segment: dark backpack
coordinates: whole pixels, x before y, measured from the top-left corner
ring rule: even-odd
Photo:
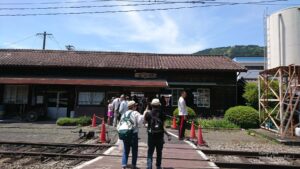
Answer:
[[[163,124],[164,126],[162,119],[160,118],[161,116],[161,112],[160,112],[156,110],[152,110],[150,114],[151,118],[151,119],[148,123],[148,133],[153,134],[159,134],[164,132],[164,128]]]

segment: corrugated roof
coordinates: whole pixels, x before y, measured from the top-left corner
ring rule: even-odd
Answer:
[[[224,56],[205,56],[182,54],[165,54],[143,53],[114,52],[82,51],[44,50],[19,49],[0,49],[0,66],[22,66],[55,67],[68,67],[91,68],[108,68],[131,69],[158,70],[209,70],[232,71],[245,71],[246,69],[241,65]]]

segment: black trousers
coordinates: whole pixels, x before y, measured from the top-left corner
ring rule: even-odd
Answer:
[[[186,124],[185,116],[179,116],[180,118],[180,119],[179,123],[180,121],[179,126],[179,139],[184,139],[185,138],[185,134]]]
[[[163,136],[158,138],[154,138],[148,135],[148,144],[147,161],[147,169],[152,169],[153,155],[153,154],[156,149],[156,156],[157,154],[156,161],[156,166],[157,168],[161,167],[162,159],[162,153],[164,142]]]

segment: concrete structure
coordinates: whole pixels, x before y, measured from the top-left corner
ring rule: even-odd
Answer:
[[[234,61],[246,67],[247,68],[247,72],[241,72],[237,78],[239,79],[243,78],[244,80],[249,81],[257,80],[259,75],[259,72],[263,70],[264,70],[265,60],[266,59],[262,56],[258,56],[256,57],[234,57],[233,60]]]
[[[300,63],[300,12],[299,7],[292,7],[290,8],[284,9],[270,15],[267,19],[267,49],[268,63],[267,68],[270,69],[280,66],[287,66],[293,64],[299,65]]]

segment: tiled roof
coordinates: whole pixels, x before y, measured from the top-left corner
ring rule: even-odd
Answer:
[[[231,71],[245,71],[246,69],[241,65],[232,61],[231,59],[221,56],[205,56],[181,54],[163,54],[141,53],[111,52],[81,51],[38,50],[20,49],[0,49],[0,66],[17,66],[60,67],[67,67],[90,68],[106,68],[129,69],[158,70],[208,70]]]

